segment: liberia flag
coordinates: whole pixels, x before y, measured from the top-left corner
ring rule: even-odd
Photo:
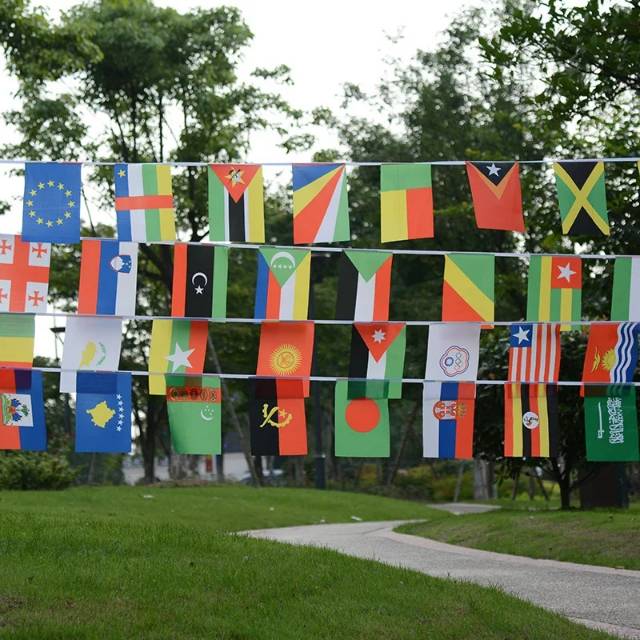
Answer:
[[[560,342],[560,324],[515,324],[510,326],[508,382],[557,382],[559,377],[560,357],[561,353]]]
[[[597,323],[591,324],[588,343],[584,361],[582,381],[587,382],[625,383],[632,381],[638,358],[638,334],[640,330],[640,323],[626,322],[622,323],[602,324]]]

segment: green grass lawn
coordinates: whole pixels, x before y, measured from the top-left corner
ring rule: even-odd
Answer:
[[[372,638],[496,638],[608,638],[496,590],[442,580],[321,549],[301,548],[227,534],[241,529],[350,520],[352,516],[364,519],[429,518],[434,512],[418,504],[358,494],[289,489],[255,489],[240,487],[162,489],[160,488],[78,488],[62,492],[0,492],[0,637],[30,639],[117,639]]]
[[[528,511],[523,508],[524,502],[510,509],[504,501],[502,510],[479,514],[456,516],[444,513],[431,515],[424,523],[402,526],[399,531],[464,546],[537,558],[544,558],[629,569],[640,569],[640,504],[634,503],[629,510],[562,511]]]

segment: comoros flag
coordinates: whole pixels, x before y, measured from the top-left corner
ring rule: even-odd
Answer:
[[[43,398],[43,386],[42,373],[38,371],[0,369],[0,449],[11,450],[42,451],[46,450],[46,433]]]

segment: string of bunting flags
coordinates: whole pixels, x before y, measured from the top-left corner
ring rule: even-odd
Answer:
[[[228,376],[250,380],[251,447],[253,455],[305,455],[307,451],[305,404],[312,380],[335,380],[335,454],[348,457],[385,457],[390,455],[389,401],[402,399],[403,382],[423,383],[423,456],[466,459],[472,456],[476,388],[479,383],[504,385],[504,456],[509,457],[552,457],[558,455],[558,385],[579,386],[584,399],[587,457],[591,460],[639,460],[634,373],[637,363],[640,326],[640,256],[530,255],[525,322],[495,320],[495,258],[527,255],[408,250],[366,250],[308,245],[350,240],[346,167],[355,163],[293,165],[293,247],[265,246],[262,165],[183,163],[208,169],[209,243],[177,242],[170,164],[114,164],[117,239],[80,238],[81,169],[84,163],[26,162],[22,235],[0,235],[0,449],[46,450],[42,373],[59,372],[61,392],[76,393],[76,450],[80,452],[131,452],[131,378],[144,372],[118,371],[124,320],[141,319],[152,321],[148,371],[149,394],[166,396],[173,447],[178,453],[212,454],[221,452],[221,380]],[[381,242],[434,237],[431,163],[359,163],[380,166]],[[563,234],[570,235],[609,235],[603,160],[553,162]],[[442,255],[444,262],[441,321],[388,319],[394,254]],[[524,231],[518,162],[463,162],[466,168],[478,228]],[[209,322],[259,322],[260,342],[255,374],[204,374]],[[138,246],[143,241],[173,244],[171,316],[136,316]],[[80,243],[81,252],[77,315],[47,312],[51,243]],[[348,378],[311,376],[316,323],[352,325]],[[229,251],[238,248],[257,251],[256,291],[253,318],[226,318]],[[581,318],[582,259],[615,259],[610,321],[589,321]],[[313,251],[340,251],[335,319],[309,319],[309,294]],[[60,369],[33,368],[36,315],[66,315],[65,345]],[[478,380],[481,333],[505,325],[509,328],[508,374],[505,381]],[[582,381],[560,381],[561,332],[583,323],[590,327]],[[403,379],[407,325],[429,325],[424,380]]]

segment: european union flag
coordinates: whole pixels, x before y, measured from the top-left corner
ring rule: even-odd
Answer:
[[[25,163],[25,188],[23,206],[23,217],[22,240],[32,242],[79,243],[80,237],[81,164],[77,163]]]
[[[78,372],[76,382],[77,399],[76,404],[76,452],[127,453],[131,451],[131,373],[100,373]]]

